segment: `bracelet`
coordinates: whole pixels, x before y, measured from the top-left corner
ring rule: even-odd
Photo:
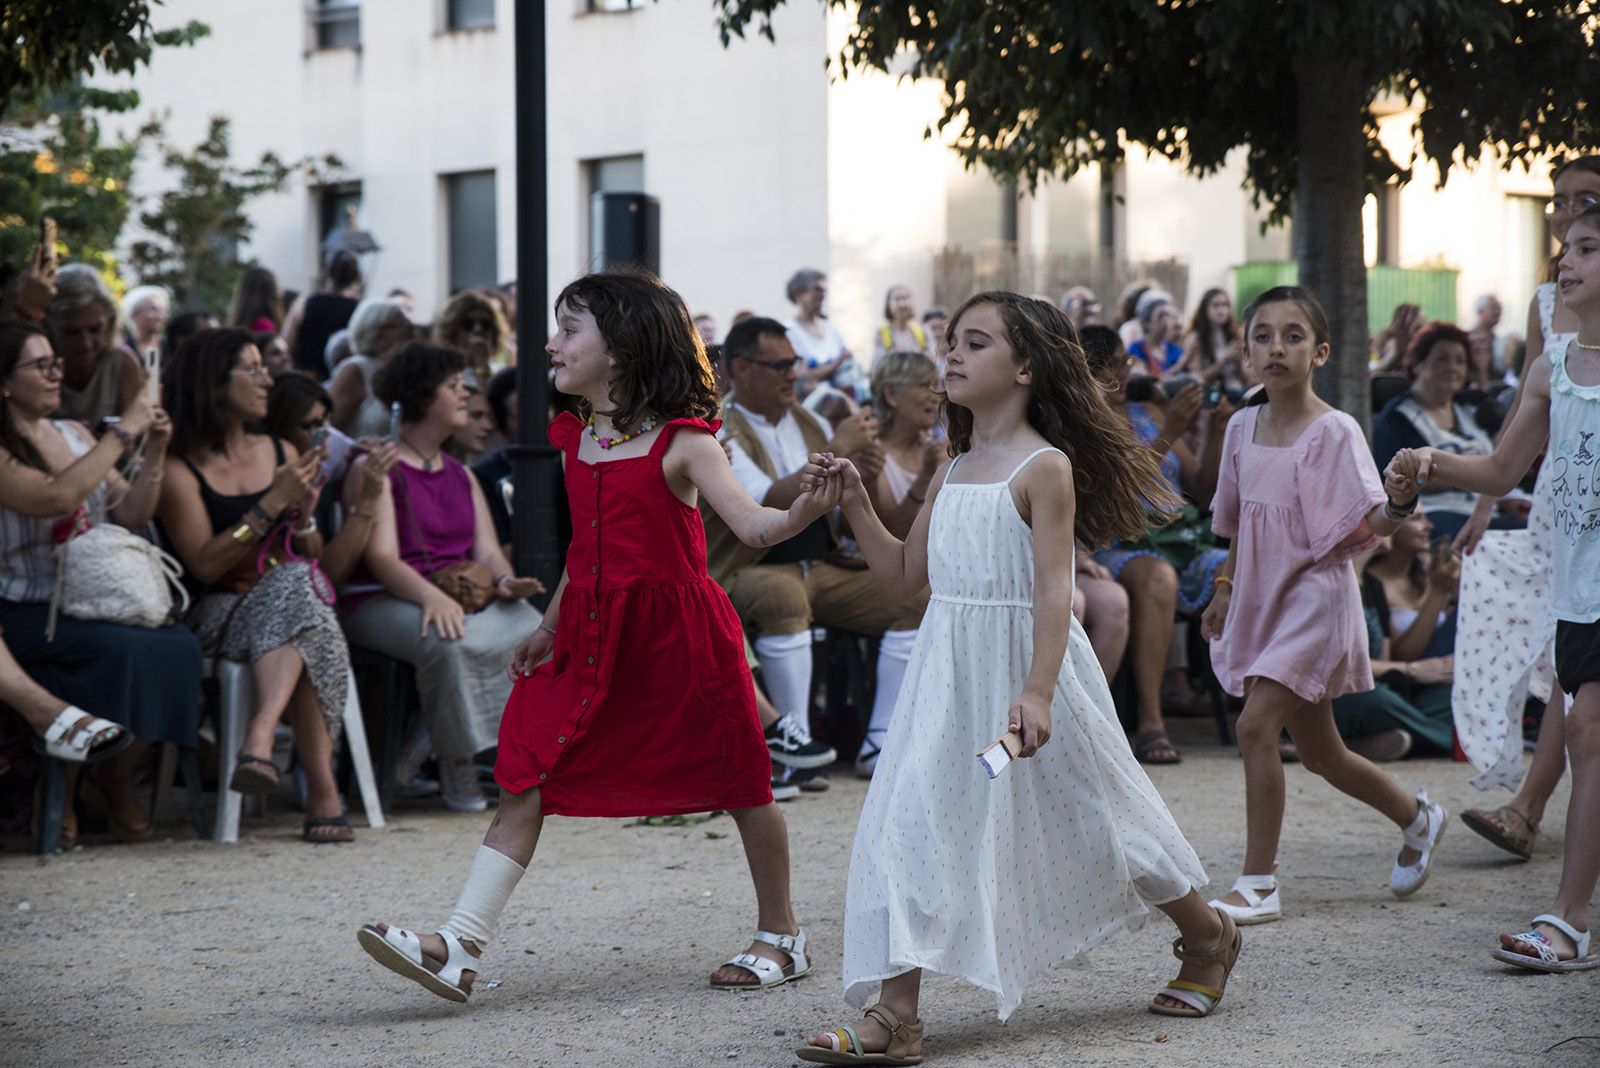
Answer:
[[[1402,523],[1415,513],[1417,506],[1417,499],[1414,497],[1409,507],[1399,510],[1394,509],[1392,500],[1386,499],[1381,513],[1391,521],[1397,524]]]
[[[370,520],[376,518],[376,510],[363,510],[356,508],[349,508],[345,513],[347,517],[356,517]]]
[[[121,426],[119,422],[108,420],[106,424],[106,430],[116,436],[125,449],[134,447],[136,440],[134,436]]]
[[[259,518],[270,528],[276,524],[278,517],[272,515],[265,511],[258,502],[251,504],[248,513]]]
[[[317,533],[318,527],[314,516],[308,516],[304,525],[292,528],[292,534],[296,537],[308,537]]]
[[[1232,587],[1234,583],[1231,576],[1219,575],[1213,578],[1213,585],[1217,587],[1225,585]]]
[[[232,538],[240,545],[246,545],[262,536],[247,522],[241,522],[231,533]]]
[[[556,634],[555,628],[547,625],[547,621],[543,620],[542,619],[537,629],[547,631],[553,635]]]

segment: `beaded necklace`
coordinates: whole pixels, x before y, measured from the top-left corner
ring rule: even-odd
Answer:
[[[652,415],[646,417],[638,429],[631,433],[619,436],[599,436],[596,432],[594,422],[594,414],[591,412],[586,419],[587,432],[596,445],[603,450],[609,450],[650,431],[656,426],[656,417]]]

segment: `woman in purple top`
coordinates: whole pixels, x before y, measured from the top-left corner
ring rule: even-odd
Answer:
[[[469,472],[441,448],[467,420],[468,392],[462,381],[463,357],[454,350],[413,342],[391,357],[373,384],[382,403],[399,406],[398,460],[390,470],[361,567],[341,594],[349,642],[409,662],[416,670],[423,721],[439,759],[445,803],[459,811],[480,811],[487,807],[470,758],[496,744],[501,715],[512,685],[504,669],[517,644],[540,624],[540,616],[525,600],[544,589],[536,579],[516,578],[499,545],[483,492]],[[472,613],[432,580],[439,570],[470,562],[486,568],[493,595],[485,606]],[[359,507],[364,464],[352,467],[345,489],[347,507]],[[401,767],[398,781],[410,782],[416,767]]]

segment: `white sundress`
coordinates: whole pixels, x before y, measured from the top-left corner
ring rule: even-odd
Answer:
[[[1483,791],[1498,786],[1515,792],[1524,777],[1522,719],[1528,694],[1548,702],[1555,691],[1553,645],[1556,621],[1551,580],[1553,535],[1548,463],[1541,466],[1525,531],[1487,531],[1473,552],[1463,558],[1458,594],[1458,623],[1451,707],[1458,741],[1468,760],[1481,771],[1471,783]],[[1575,334],[1553,332],[1555,285],[1547,282],[1536,289],[1546,353],[1564,350]]]
[[[1143,925],[1150,905],[1173,901],[1207,882],[1203,867],[1129,748],[1086,634],[1075,619],[1053,699],[1051,739],[1035,757],[1015,761],[991,782],[975,757],[1005,731],[1011,704],[1024,687],[1033,657],[1033,542],[1011,496],[1010,482],[1042,449],[1026,458],[1005,482],[966,484],[946,482],[935,501],[929,533],[928,568],[932,593],[857,829],[848,877],[842,975],[847,1002],[859,1008],[870,1002],[879,981],[918,967],[961,978],[993,992],[1002,1021],[1019,1006],[1029,979],[1049,967],[1072,961],[1119,930]]]

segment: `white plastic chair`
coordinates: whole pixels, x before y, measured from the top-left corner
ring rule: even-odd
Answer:
[[[204,662],[203,676],[216,678],[219,686],[219,705],[217,719],[217,739],[219,768],[217,809],[213,838],[216,842],[237,843],[243,795],[228,788],[254,708],[254,686],[249,664],[209,657]],[[362,716],[362,711],[353,673],[347,673],[347,693],[343,720],[345,740],[352,761],[369,827],[376,829],[385,826]]]

